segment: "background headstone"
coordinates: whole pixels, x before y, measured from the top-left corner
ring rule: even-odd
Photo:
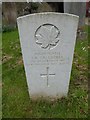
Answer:
[[[12,27],[16,27],[17,11],[16,8],[16,4],[13,2],[5,2],[7,3],[3,3],[2,6],[2,15],[3,27],[5,25],[6,26],[7,25]]]
[[[81,27],[85,25],[85,21],[86,11],[86,2],[64,2],[64,11],[65,13],[74,14],[79,16],[79,27]]]

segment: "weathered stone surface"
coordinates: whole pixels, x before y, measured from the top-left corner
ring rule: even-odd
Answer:
[[[22,51],[24,63],[26,74],[28,86],[29,93],[31,97],[31,98],[43,96],[44,97],[56,98],[58,97],[67,96],[68,91],[69,87],[70,76],[74,51],[75,42],[78,23],[78,16],[67,14],[63,14],[51,12],[47,12],[45,13],[41,13],[28,15],[26,16],[20,17],[17,19],[20,37],[20,40]]]

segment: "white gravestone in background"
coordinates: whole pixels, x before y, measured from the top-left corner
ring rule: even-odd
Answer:
[[[69,87],[70,76],[74,51],[77,30],[78,24],[78,16],[67,14],[66,14],[48,12],[46,13],[40,13],[28,15],[21,17],[17,19],[21,45],[24,63],[27,80],[28,87],[29,93],[31,98],[35,98],[43,96],[44,97],[52,98],[56,98],[64,96],[67,96],[68,91]]]

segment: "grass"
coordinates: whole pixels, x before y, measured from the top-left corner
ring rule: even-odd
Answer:
[[[3,118],[29,118],[33,117],[44,118],[87,118],[88,114],[88,66],[88,40],[89,39],[81,40],[77,40],[75,50],[74,58],[71,76],[70,86],[68,96],[67,98],[63,98],[59,99],[56,101],[49,101],[41,99],[39,99],[36,101],[34,101],[30,100],[28,92],[25,74],[22,58],[21,50],[19,40],[18,30],[10,32],[3,33],[2,39],[3,41],[2,49],[3,51],[3,63],[2,70],[3,70],[2,74],[3,84],[2,82],[3,88],[3,93],[2,91],[3,96],[2,98],[3,102],[2,107]],[[85,26],[85,31],[88,32],[88,26]],[[90,26],[89,29],[89,34],[88,38],[90,37]]]

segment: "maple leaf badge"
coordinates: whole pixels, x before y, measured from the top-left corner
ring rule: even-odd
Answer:
[[[51,25],[45,24],[47,25],[43,25],[38,28],[35,35],[36,40],[36,44],[38,44],[42,47],[40,48],[49,49],[50,49],[56,46],[60,39],[59,37],[60,33],[59,29],[55,26],[50,24]]]

